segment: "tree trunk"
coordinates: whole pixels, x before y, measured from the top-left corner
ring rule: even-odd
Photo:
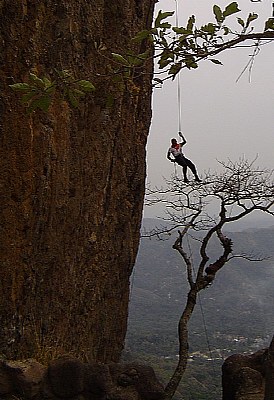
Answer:
[[[145,181],[145,146],[151,118],[151,85],[152,63],[148,63],[140,75],[130,85],[118,86],[109,79],[109,60],[95,49],[100,46],[109,58],[111,52],[119,53],[134,46],[137,52],[145,51],[149,43],[133,44],[130,40],[137,32],[150,27],[154,8],[154,0],[118,0],[114,1],[92,0],[0,0],[1,28],[0,75],[1,201],[0,334],[0,353],[10,358],[26,357],[51,358],[65,352],[102,362],[117,361],[123,347],[126,330],[130,276],[138,247]],[[28,117],[16,94],[7,85],[26,80],[30,71],[40,76],[51,74],[54,69],[72,71],[76,78],[92,80],[96,87],[96,92],[83,100],[79,109],[72,109],[66,102],[56,99],[48,114],[38,110]],[[110,106],[109,98],[115,101]]]
[[[179,349],[179,357],[178,362],[173,374],[165,388],[165,400],[170,400],[173,398],[183,376],[187,366],[189,352],[188,329],[188,325],[196,304],[198,289],[197,291],[197,285],[191,289],[188,294],[187,301],[186,305],[179,321],[178,327]]]

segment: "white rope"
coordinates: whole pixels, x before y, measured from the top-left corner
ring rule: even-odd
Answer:
[[[180,132],[182,131],[181,120],[181,86],[180,77],[180,73],[178,73],[177,76],[177,95],[178,113],[178,131]],[[175,0],[176,5],[175,18],[175,23],[178,28],[179,25],[179,9],[178,0]]]

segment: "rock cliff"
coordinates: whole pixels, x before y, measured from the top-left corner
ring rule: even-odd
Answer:
[[[110,67],[111,52],[120,52],[130,49],[140,52],[150,48],[148,43],[132,44],[131,38],[139,31],[151,27],[154,2],[131,0],[122,1],[50,0],[1,0],[0,5],[0,119],[0,147],[1,188],[0,211],[1,230],[0,259],[0,352],[11,358],[37,357],[46,360],[68,351],[80,357],[100,361],[117,361],[122,349],[126,330],[129,288],[129,280],[138,247],[145,181],[145,150],[151,115],[151,84],[152,62],[147,62],[129,84],[118,85],[113,82]],[[74,109],[56,96],[48,114],[38,110],[28,116],[17,96],[8,85],[27,80],[30,70],[39,76],[54,76],[54,69],[71,71],[77,79],[90,79],[96,87],[94,95],[87,96],[78,109]]]

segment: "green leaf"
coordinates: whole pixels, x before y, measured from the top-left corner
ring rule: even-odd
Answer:
[[[118,62],[123,65],[129,66],[129,64],[128,60],[125,59],[122,55],[115,53],[111,53],[114,59]]]
[[[52,86],[47,87],[45,91],[45,93],[50,94],[54,93],[56,88],[55,84],[52,84]]]
[[[194,69],[198,68],[198,64],[195,61],[194,57],[188,56],[190,57],[186,57],[184,60],[185,64],[188,69]]]
[[[51,97],[49,96],[42,96],[40,100],[40,102],[38,102],[38,107],[42,110],[46,112],[47,112],[49,107],[51,103]]]
[[[140,42],[145,39],[149,37],[150,35],[151,34],[149,30],[145,30],[138,32],[136,36],[133,38],[132,39],[133,41]]]
[[[73,95],[77,97],[84,97],[86,94],[82,91],[78,89],[74,88],[73,90],[72,88]]]
[[[244,28],[245,27],[245,23],[242,18],[237,18],[238,23]]]
[[[47,112],[49,107],[51,103],[51,98],[48,96],[43,96],[39,98],[32,101],[29,106],[27,110],[28,113],[30,113],[36,109],[40,109],[43,111]]]
[[[93,91],[95,90],[95,86],[89,81],[85,80],[81,80],[77,83],[81,86],[81,89],[87,92]]]
[[[215,16],[216,21],[219,23],[219,24],[223,22],[224,18],[223,14],[220,7],[218,5],[214,5],[213,8],[213,12]]]
[[[169,70],[168,73],[170,75],[174,75],[174,79],[175,77],[179,72],[181,69],[182,68],[181,63],[176,63],[178,64],[173,64]]]
[[[258,18],[258,14],[252,13],[252,14],[250,13],[247,20],[246,25],[246,29],[250,24],[250,23]]]
[[[170,64],[171,60],[169,60],[161,58],[158,62],[160,69],[162,69],[166,67],[166,66]]]
[[[53,82],[50,81],[47,77],[43,77],[43,79],[42,79],[44,83],[44,86],[47,88],[52,86]]]
[[[182,28],[174,27],[171,29],[177,34],[182,34],[186,35],[184,34],[189,34],[189,32],[186,28],[180,27]]]
[[[171,16],[175,13],[173,12],[162,12],[162,10],[160,10],[155,21],[154,26],[156,28],[161,28],[161,21],[166,18]]]
[[[269,18],[265,23],[265,27],[264,29],[265,31],[270,30],[274,30],[274,18]]]
[[[210,59],[208,60],[215,64],[222,65],[223,65],[222,62],[216,59]]]
[[[16,84],[9,85],[13,90],[18,91],[29,91],[31,88],[29,84],[25,83],[14,83]]]
[[[21,101],[24,104],[28,103],[37,93],[36,91],[31,91],[27,93],[22,96]]]
[[[212,35],[215,33],[218,28],[218,26],[216,26],[216,25],[212,23],[208,23],[208,24],[201,27],[201,30],[204,32],[210,33]]]
[[[137,66],[143,63],[144,60],[147,59],[148,55],[148,52],[147,52],[136,55],[128,56],[128,60],[131,66]]]
[[[148,58],[149,54],[149,50],[146,51],[137,55],[136,57],[140,58],[142,60],[146,60]]]
[[[38,77],[38,76],[33,73],[30,73],[29,76],[31,81],[35,83],[36,86],[42,89],[45,87],[45,84],[43,80]]]
[[[73,91],[72,90],[68,90],[68,98],[71,105],[76,108],[76,106],[77,108],[79,104],[78,100],[75,96]]]
[[[167,22],[163,23],[162,22],[159,26],[159,28],[163,28],[167,29],[171,28],[171,24]]]
[[[228,16],[241,11],[238,7],[238,3],[236,2],[232,2],[232,3],[228,5],[225,9],[223,13],[224,18]]]

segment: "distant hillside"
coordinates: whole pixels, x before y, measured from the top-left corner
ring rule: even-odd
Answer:
[[[225,358],[233,352],[252,352],[260,348],[267,346],[274,332],[274,295],[273,291],[274,279],[274,226],[263,229],[251,229],[240,232],[226,233],[234,241],[234,254],[244,253],[251,255],[268,257],[263,262],[249,262],[242,258],[235,258],[230,261],[217,276],[212,286],[200,293],[200,304],[197,304],[190,326],[190,351],[194,353],[198,351],[208,353],[208,340],[213,355],[217,358]],[[167,241],[160,241],[154,238],[150,239],[142,239],[132,281],[127,346],[128,351],[158,358],[168,357],[175,358],[177,353],[177,324],[184,305],[188,288],[187,288],[185,267],[180,256],[172,247],[177,234],[173,234]],[[190,241],[186,246],[190,245],[193,250],[193,260],[199,261],[198,241]],[[210,254],[213,258],[217,256],[219,246],[216,242],[210,249]],[[143,222],[151,225],[153,220]]]

